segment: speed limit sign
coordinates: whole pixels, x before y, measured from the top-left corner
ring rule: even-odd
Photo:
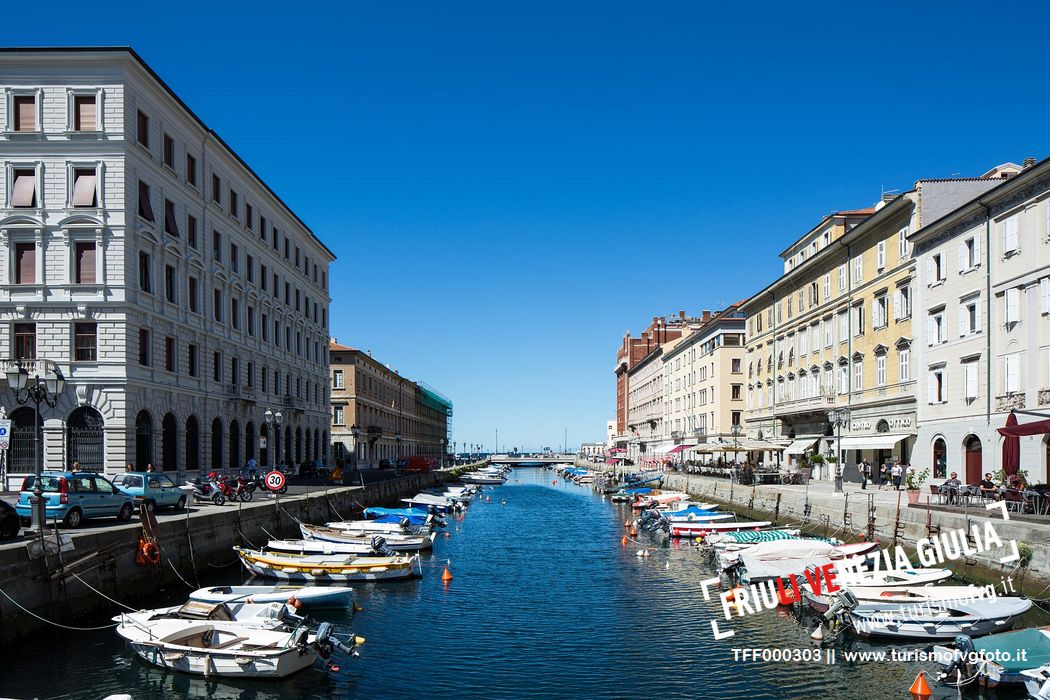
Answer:
[[[273,491],[279,491],[285,486],[286,478],[284,474],[281,471],[275,470],[268,473],[265,478],[265,481],[267,488]]]

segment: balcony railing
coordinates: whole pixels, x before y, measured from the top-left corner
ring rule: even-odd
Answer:
[[[784,401],[777,401],[776,405],[778,409],[784,409],[790,411],[809,411],[824,410],[835,405],[837,400],[836,396],[822,396],[801,398]]]
[[[287,394],[282,397],[282,406],[288,409],[303,411],[305,407],[305,400],[299,397]]]
[[[224,393],[227,398],[237,400],[256,401],[255,388],[240,384],[226,384],[224,387]]]

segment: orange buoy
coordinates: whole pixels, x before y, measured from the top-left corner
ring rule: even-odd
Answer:
[[[552,485],[556,485],[557,484],[557,480],[552,480]]]
[[[441,581],[446,583],[451,581],[454,578],[446,564],[442,574]]]
[[[637,532],[636,528],[632,526],[629,531],[630,536],[632,537],[636,537],[638,533]]]
[[[932,692],[925,678],[924,672],[920,670],[915,680],[909,689],[909,691],[915,700],[925,700],[931,697]]]
[[[625,534],[622,538],[621,543],[624,548],[627,544],[628,540],[626,535]]]
[[[297,610],[302,609],[302,603],[293,595],[287,600],[287,605]]]

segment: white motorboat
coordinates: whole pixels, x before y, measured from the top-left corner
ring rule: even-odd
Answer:
[[[327,528],[362,534],[367,533],[378,533],[383,535],[392,534],[409,534],[422,535],[432,533],[432,528],[429,517],[427,524],[416,526],[412,525],[408,518],[403,518],[393,522],[388,522],[383,518],[383,522],[376,520],[334,521],[324,524]]]
[[[253,603],[286,603],[290,598],[298,601],[306,608],[337,607],[353,607],[352,588],[343,586],[299,586],[277,585],[242,585],[240,586],[216,586],[198,589],[189,595],[190,600],[212,603],[234,603],[238,602]]]
[[[420,508],[426,510],[433,508],[442,513],[459,508],[465,507],[465,504],[451,498],[425,493],[419,493],[410,498],[403,498],[401,501],[413,507]]]
[[[331,528],[308,525],[300,523],[300,530],[304,540],[310,540],[333,543],[362,543],[368,545],[372,551],[381,552],[385,548],[394,552],[419,551],[432,548],[437,533],[431,532],[417,535],[397,533],[367,533],[337,528]],[[271,544],[270,549],[276,548]]]
[[[706,521],[698,523],[672,523],[670,527],[670,534],[674,537],[702,537],[715,532],[744,531],[758,531],[773,524],[768,521],[748,521],[714,522]]]
[[[502,484],[506,481],[506,476],[501,470],[479,470],[462,475],[459,480],[465,484],[489,485],[493,484],[497,485]]]
[[[749,545],[741,544],[734,548],[723,549],[717,556],[722,569],[726,569],[739,565],[745,570],[745,576],[751,583],[765,578],[756,575],[748,565],[754,566],[756,562],[792,561],[792,573],[803,575],[807,567],[803,565],[798,571],[793,570],[796,561],[813,561],[838,560],[867,553],[878,546],[878,542],[865,542],[850,544],[834,544],[818,539],[791,539],[757,543]]]
[[[191,599],[182,605],[125,613],[112,618],[117,623],[125,619],[148,625],[158,620],[167,619],[194,620],[199,621],[236,622],[249,627],[257,627],[267,629],[278,629],[294,627],[304,619],[295,614],[295,608],[286,602],[257,603],[244,601],[216,602],[204,602]]]
[[[1015,597],[999,597],[964,602],[928,600],[920,603],[883,603],[861,602],[854,598],[839,609],[833,604],[826,614],[847,619],[861,636],[921,640],[951,639],[961,634],[973,637],[1010,630],[1015,619],[1028,611],[1032,605],[1031,600]],[[836,594],[840,600],[846,600],[849,590]]]
[[[882,569],[877,571],[852,573],[849,579],[841,579],[836,582],[840,585],[845,584],[851,591],[858,588],[865,590],[911,589],[927,586],[946,580],[953,575],[950,569],[942,568],[920,568],[914,569],[903,568],[899,569]],[[835,596],[823,593],[819,594],[814,593],[811,586],[807,583],[800,586],[804,602],[818,611],[822,612],[828,609]]]
[[[146,662],[162,668],[209,677],[268,678],[283,678],[310,667],[319,658],[328,658],[334,648],[340,648],[352,655],[357,653],[333,638],[330,624],[322,623],[314,634],[303,625],[291,630],[258,628],[238,622],[168,618],[146,621],[131,613],[118,616],[117,634],[124,638],[133,651]]]

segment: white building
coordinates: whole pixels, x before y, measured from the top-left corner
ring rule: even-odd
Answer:
[[[656,347],[629,370],[628,452],[627,456],[637,464],[661,456],[672,446],[664,429],[664,366],[662,354],[674,348],[681,337]]]
[[[920,309],[925,327],[920,358],[919,434],[914,463],[932,468],[934,478],[943,478],[954,470],[966,483],[976,483],[984,474],[1001,468],[1002,439],[995,430],[1004,425],[1011,409],[1047,412],[1050,401],[1050,160],[1036,164],[1032,158],[1023,170],[1009,164],[996,175],[1004,182],[913,234],[910,239],[917,255],[920,278],[916,308]],[[1030,483],[1046,482],[1050,445],[1045,436],[1021,437],[1021,468],[1027,470]],[[1034,418],[1021,414],[1017,417],[1021,424]]]
[[[288,463],[328,456],[328,268],[334,256],[288,207],[133,51],[122,49],[0,50],[0,358],[49,359],[59,364],[68,384],[55,409],[42,405],[45,467],[62,468],[78,460],[82,468],[115,472],[128,463],[174,471],[242,467],[250,456],[272,465],[275,433],[263,423],[266,409],[282,412],[281,461]],[[16,423],[9,465],[15,474],[33,470],[33,408],[20,406],[4,382],[0,400]]]

